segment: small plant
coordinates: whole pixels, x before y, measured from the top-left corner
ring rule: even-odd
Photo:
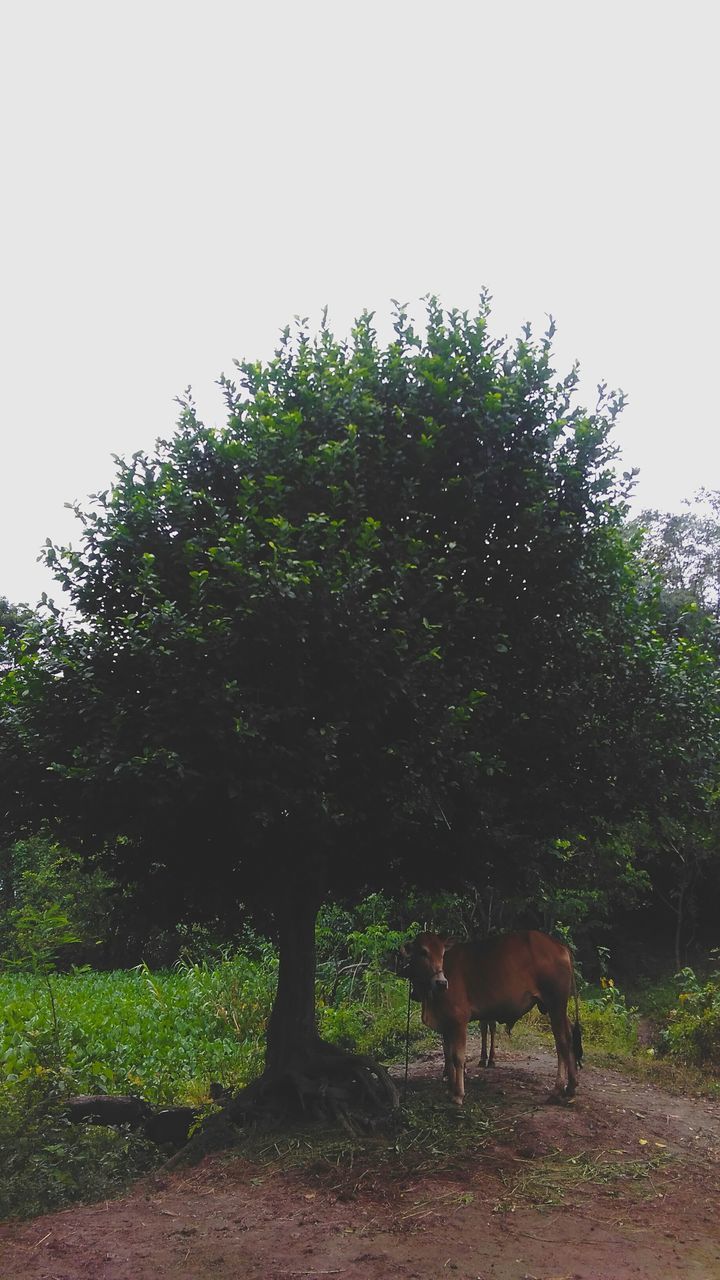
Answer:
[[[32,973],[43,983],[48,997],[51,1015],[53,1056],[55,1066],[59,1069],[62,1057],[61,1039],[54,985],[58,954],[61,949],[80,941],[65,912],[56,904],[48,903],[39,908],[29,904],[10,913],[14,936],[15,957],[7,963]]]
[[[608,1053],[619,1055],[633,1053],[637,1046],[638,1026],[638,1008],[628,1004],[626,996],[618,987],[612,978],[603,973],[597,989],[587,988],[583,991],[580,1008],[580,1018],[586,1043]]]
[[[720,971],[712,972],[705,981],[700,980],[693,969],[687,967],[677,972],[675,980],[679,988],[676,1007],[669,1010],[667,1024],[660,1037],[659,1048],[689,1064],[708,1066],[713,1069],[720,1069]]]

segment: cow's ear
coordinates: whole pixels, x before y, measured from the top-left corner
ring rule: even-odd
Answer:
[[[459,940],[456,936],[451,936],[449,937],[443,937],[441,940],[445,951],[451,950],[455,946],[458,944]]]
[[[398,950],[398,954],[402,959],[406,960],[410,958],[410,950],[406,944],[402,944]]]

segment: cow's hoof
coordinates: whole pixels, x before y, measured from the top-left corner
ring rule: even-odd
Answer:
[[[545,1102],[549,1105],[554,1105],[561,1106],[572,1105],[576,1100],[574,1095],[569,1095],[562,1091],[553,1090],[547,1097]]]

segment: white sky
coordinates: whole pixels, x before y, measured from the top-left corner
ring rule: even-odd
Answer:
[[[110,455],[147,447],[174,427],[176,395],[191,383],[206,422],[222,421],[222,403],[214,381],[237,357],[270,355],[279,329],[297,313],[316,319],[325,303],[339,332],[366,306],[386,316],[392,296],[412,303],[431,290],[448,306],[473,306],[483,284],[494,294],[494,329],[514,336],[526,318],[542,329],[547,312],[556,317],[559,372],[580,358],[588,403],[601,377],[631,397],[617,435],[625,466],[640,465],[638,504],[674,509],[701,484],[720,488],[715,310],[720,296],[717,41],[712,3],[599,0],[435,0],[196,1],[6,0],[0,19],[0,102],[2,125],[0,560],[0,594],[34,603],[43,589],[60,594],[35,558],[46,536],[63,543],[76,537],[76,522],[63,504],[108,486],[114,473]]]

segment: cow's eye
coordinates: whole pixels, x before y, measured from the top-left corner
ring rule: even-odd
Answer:
[[[429,959],[429,951],[427,947],[424,946],[420,948],[420,954],[425,957]]]

